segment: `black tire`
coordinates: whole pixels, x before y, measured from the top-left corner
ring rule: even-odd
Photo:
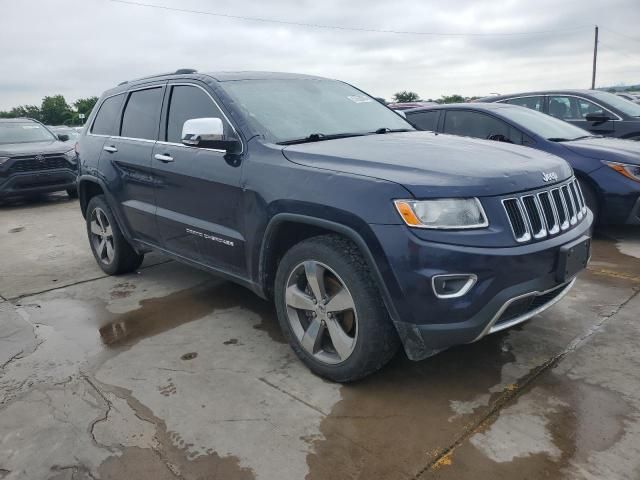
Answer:
[[[87,231],[92,252],[97,263],[104,272],[110,275],[115,275],[127,273],[134,271],[140,266],[144,258],[144,254],[138,254],[127,241],[123,235],[112,212],[103,195],[98,195],[91,198],[87,207],[86,216],[86,221]],[[105,254],[106,250],[98,252],[99,244],[99,237],[92,232],[92,224],[98,215],[102,215],[102,212],[106,218],[111,234],[111,250],[112,255],[109,257]]]
[[[581,179],[578,179],[579,184],[586,204],[588,208],[592,211],[594,218],[593,224],[594,226],[598,223],[599,219],[598,212],[599,214],[599,207],[598,198],[596,194],[594,189],[585,181]]]
[[[362,378],[378,370],[391,360],[396,353],[400,344],[399,339],[368,266],[359,250],[352,242],[338,235],[325,235],[311,238],[297,244],[288,251],[280,261],[275,279],[274,294],[279,323],[284,334],[295,353],[309,369],[320,376],[336,382],[351,382]],[[289,316],[291,309],[287,306],[286,289],[292,286],[290,281],[303,263],[303,262],[318,262],[328,267],[329,275],[336,274],[338,279],[348,291],[355,307],[352,316],[357,327],[357,332],[351,352],[346,360],[331,364],[321,361],[305,349],[295,332]]]
[[[78,198],[78,191],[76,187],[73,187],[68,189],[67,188],[66,192],[69,197],[69,198],[76,199]]]

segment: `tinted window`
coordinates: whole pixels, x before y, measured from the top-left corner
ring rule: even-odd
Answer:
[[[121,136],[126,137],[155,140],[156,138],[159,121],[162,98],[162,88],[154,88],[132,92],[127,103],[123,116],[121,131]]]
[[[436,130],[439,111],[434,109],[433,111],[424,111],[412,113],[407,113],[407,117],[409,121],[421,130],[434,131]]]
[[[181,143],[182,126],[187,119],[214,117],[221,118],[224,123],[224,118],[221,112],[208,95],[199,88],[188,86],[174,86],[172,90],[167,121],[167,128],[166,139],[168,142]]]
[[[609,114],[608,112],[598,105],[588,100],[581,98],[569,96],[564,96],[558,95],[549,97],[549,114],[557,118],[564,120],[584,120],[588,114]]]
[[[490,139],[506,141],[521,144],[523,140],[522,133],[511,127],[506,123],[491,116],[482,113],[460,110],[448,110],[446,114],[444,125],[444,132],[450,134],[485,139]]]
[[[100,107],[92,126],[91,132],[95,134],[106,135],[115,135],[116,122],[124,96],[124,94],[120,94],[106,99]]]
[[[540,96],[533,96],[529,97],[524,97],[509,99],[504,102],[505,103],[522,106],[525,107],[542,112],[543,110],[543,103],[544,97]]]

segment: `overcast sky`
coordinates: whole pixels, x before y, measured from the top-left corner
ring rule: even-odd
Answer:
[[[203,71],[230,70],[263,70],[307,73],[346,80],[374,95],[390,98],[395,91],[407,89],[418,92],[423,98],[436,98],[444,94],[481,95],[550,88],[586,88],[590,87],[594,23],[602,27],[597,85],[640,83],[640,0],[520,0],[451,0],[447,1],[399,0],[134,0],[146,3],[226,14],[363,29],[489,35],[445,36],[382,33],[316,28],[187,13],[116,3],[109,0],[0,0],[0,110],[20,104],[39,104],[43,96],[61,93],[71,102],[79,97],[96,95],[124,80],[188,66]],[[507,33],[551,31],[552,33],[524,35],[503,35]]]

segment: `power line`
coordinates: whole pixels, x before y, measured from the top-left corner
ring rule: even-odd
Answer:
[[[618,32],[609,28],[605,26],[606,27],[600,27],[611,33],[612,33],[619,36],[639,42],[640,42],[640,37],[636,37]]]
[[[377,29],[361,27],[350,27],[335,25],[309,23],[267,18],[237,15],[208,11],[190,9],[153,4],[128,0],[109,0],[110,2],[169,11],[202,15],[257,22],[323,29],[377,33],[410,35],[461,37],[519,36],[553,34],[579,30],[592,27],[589,25],[576,26],[568,28],[552,30],[520,32],[503,32],[489,33],[479,32],[465,33],[443,32],[409,31]]]

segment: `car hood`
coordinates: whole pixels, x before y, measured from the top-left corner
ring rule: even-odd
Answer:
[[[18,156],[42,154],[57,153],[64,153],[74,148],[73,142],[64,142],[52,140],[52,141],[22,143],[6,144],[0,144],[0,156]]]
[[[490,141],[424,132],[407,132],[363,136],[287,146],[283,150],[284,155],[291,161],[299,164],[346,173],[368,176],[391,181],[402,185],[415,196],[421,198],[449,196],[489,196],[506,194],[538,188],[544,185],[543,174],[554,172],[560,182],[572,176],[572,168],[559,157],[534,149]]]
[[[605,137],[599,138],[588,138],[567,142],[563,142],[562,145],[573,152],[587,157],[604,160],[640,165],[640,142],[637,141]]]

